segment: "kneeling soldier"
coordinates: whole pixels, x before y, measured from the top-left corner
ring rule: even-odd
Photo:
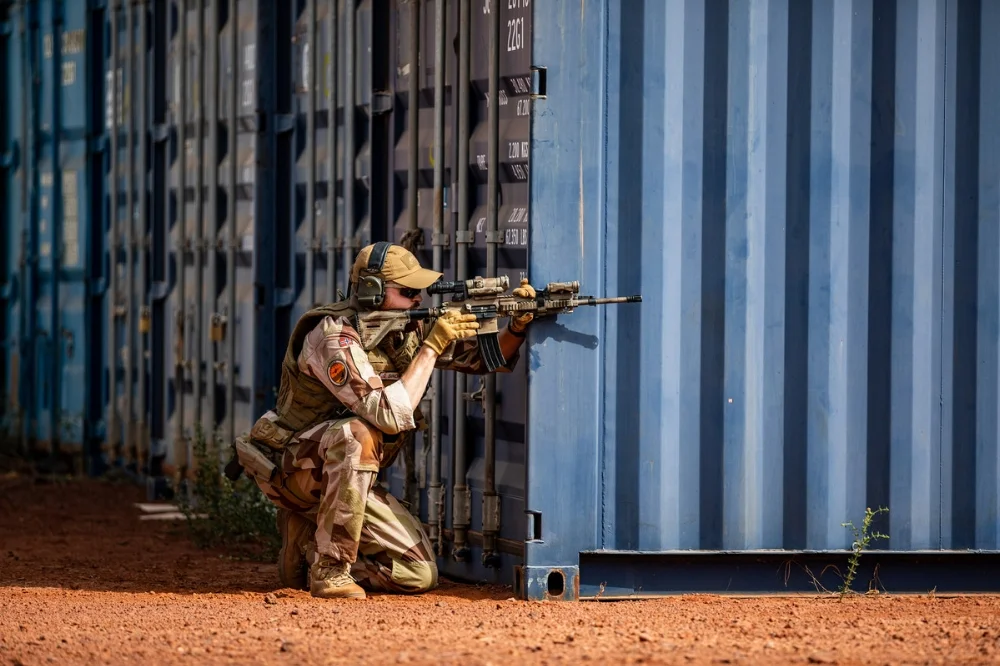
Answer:
[[[234,442],[239,463],[277,507],[282,546],[277,567],[282,585],[305,588],[304,569],[308,563],[308,588],[315,597],[365,597],[365,589],[407,593],[424,592],[436,586],[438,575],[433,549],[419,521],[375,481],[379,470],[391,465],[400,449],[407,444],[421,418],[418,407],[434,369],[449,369],[472,374],[486,374],[477,350],[475,316],[449,312],[428,331],[416,325],[409,332],[390,334],[374,349],[366,353],[352,319],[357,313],[373,309],[402,310],[420,307],[421,291],[437,281],[442,274],[422,268],[414,255],[400,246],[382,242],[361,249],[351,272],[351,296],[346,300],[314,308],[299,319],[287,344],[276,407],[260,417],[248,435]],[[515,366],[531,313],[512,318],[498,338],[506,363],[498,372],[508,372]],[[524,279],[514,295],[534,298],[535,291]],[[454,354],[446,361],[438,357],[454,341]]]

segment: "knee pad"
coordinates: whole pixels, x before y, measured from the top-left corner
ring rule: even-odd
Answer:
[[[438,583],[438,569],[434,561],[407,561],[393,560],[391,580],[408,593],[423,593],[435,588]]]

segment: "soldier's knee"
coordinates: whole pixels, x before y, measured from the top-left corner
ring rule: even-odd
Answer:
[[[392,567],[392,580],[404,593],[415,594],[427,592],[438,586],[438,571],[435,561],[410,561],[406,562],[395,560]]]

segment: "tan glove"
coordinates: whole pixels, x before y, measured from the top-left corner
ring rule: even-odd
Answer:
[[[515,333],[522,333],[533,319],[534,315],[530,312],[525,312],[520,314],[512,315],[510,324],[508,328]],[[534,299],[536,295],[535,289],[531,286],[527,278],[521,278],[520,286],[512,291],[512,295],[522,298],[529,298]]]
[[[424,340],[424,344],[434,350],[440,356],[449,344],[454,341],[474,336],[480,326],[474,314],[463,314],[454,310],[450,310],[437,319],[435,324]]]

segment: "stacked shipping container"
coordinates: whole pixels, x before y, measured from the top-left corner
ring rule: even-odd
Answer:
[[[491,22],[481,3],[390,2],[386,0],[275,3],[250,0],[79,3],[47,0],[9,5],[7,77],[6,129],[22,127],[3,184],[20,196],[5,197],[5,259],[20,272],[4,270],[7,332],[4,415],[8,433],[24,448],[95,471],[114,464],[149,477],[152,492],[184,475],[200,436],[227,443],[273,403],[284,342],[299,315],[347,288],[346,268],[362,245],[422,228],[421,258],[451,277],[501,273],[516,283],[526,267],[530,14],[525,7],[499,10],[517,33],[492,68],[488,49]],[[424,518],[437,543],[458,542],[448,568],[458,575],[507,580],[524,546],[518,539],[522,504],[526,361],[515,372],[484,387],[477,378],[436,377],[425,408],[436,428],[385,479]],[[491,73],[497,93],[496,144],[488,155]],[[489,180],[491,154],[497,156],[495,182]],[[488,192],[501,204],[490,211]],[[52,39],[65,45],[53,55]]]
[[[889,589],[983,589],[993,577],[974,578],[998,551],[998,225],[996,39],[1000,12],[983,0],[544,0],[292,0],[151,0],[147,2],[36,0],[4,5],[2,139],[3,420],[16,444],[35,451],[68,453],[94,470],[117,464],[155,479],[174,479],[190,461],[192,443],[202,432],[226,443],[272,404],[284,342],[298,315],[346,287],[346,269],[361,244],[423,229],[422,260],[455,276],[529,273],[533,284],[576,279],[593,295],[644,294],[643,305],[589,310],[535,325],[516,372],[487,382],[442,374],[427,397],[435,427],[385,478],[428,524],[448,574],[509,581],[513,564],[526,564],[518,586],[535,599],[713,589],[784,589],[809,583],[791,561],[828,563],[852,545],[843,521],[859,522],[865,506],[889,506],[878,524],[899,560],[875,559]],[[960,569],[933,569],[960,554],[972,556]]]

